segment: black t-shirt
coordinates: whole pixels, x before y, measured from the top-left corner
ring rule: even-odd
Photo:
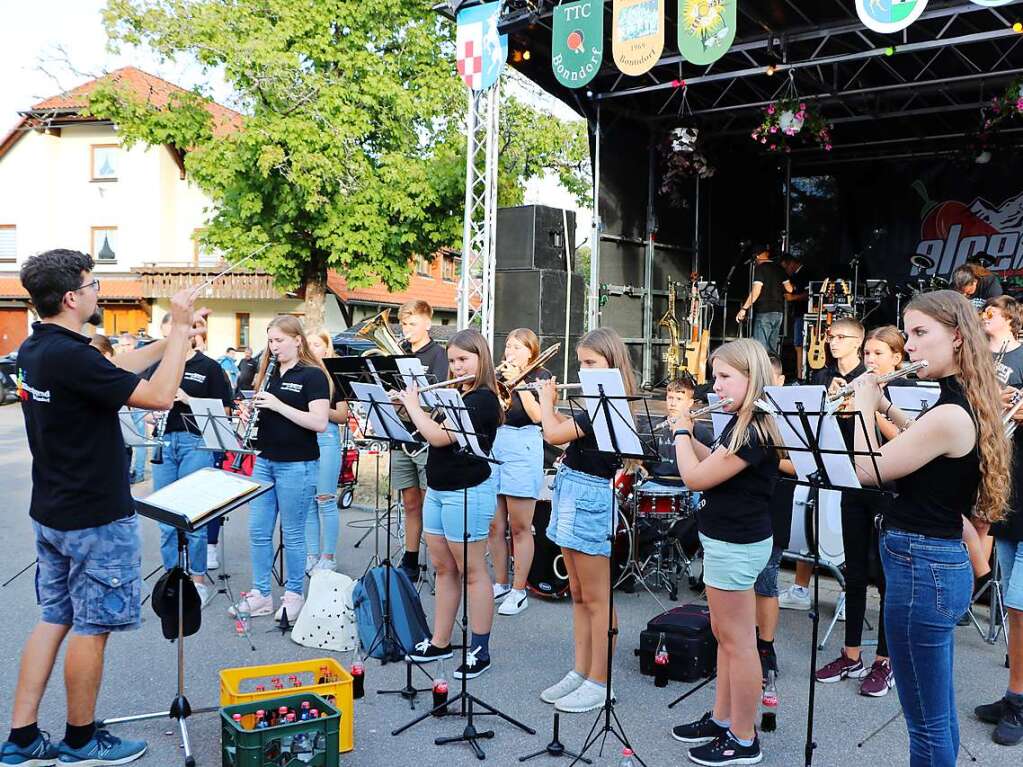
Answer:
[[[445,349],[431,338],[428,343],[413,353],[425,367],[429,376],[431,376],[431,382],[438,382],[448,379],[448,362]]]
[[[812,271],[804,265],[788,277],[788,279],[792,286],[795,293],[806,293],[809,287],[809,283],[815,278]]]
[[[704,492],[703,499],[697,514],[698,530],[704,535],[717,540],[741,544],[758,542],[773,536],[770,503],[778,477],[778,457],[775,449],[764,445],[755,428],[749,425],[749,443],[736,453],[748,466],[732,478]],[[737,422],[733,419],[724,430],[711,449],[716,450],[719,445],[727,445]]]
[[[1003,289],[999,278],[993,272],[978,278],[977,288],[973,297],[977,299],[985,300],[1003,295]]]
[[[42,525],[64,531],[96,527],[133,515],[135,510],[129,483],[129,464],[117,411],[126,404],[141,378],[117,367],[91,346],[88,338],[52,323],[36,322],[31,336],[21,345],[17,357],[20,396],[32,460],[32,491],[30,516]]]
[[[775,490],[771,497],[769,503],[774,545],[784,549],[788,548],[791,536],[791,532],[795,482],[791,481],[795,477],[790,477],[779,472]]]
[[[233,402],[229,379],[225,377],[223,368],[214,360],[198,351],[192,358],[186,361],[185,367],[180,387],[190,397],[220,399],[226,407],[231,407]],[[177,401],[168,415],[165,432],[170,433],[187,431],[194,434],[201,433],[190,419],[186,421],[181,415],[192,413],[190,406]],[[150,377],[155,368],[150,368],[146,377]]]
[[[253,358],[244,358],[238,361],[239,372],[236,385],[239,392],[252,389],[254,380],[258,370],[258,362]]]
[[[429,446],[426,466],[427,484],[429,488],[440,491],[459,490],[475,486],[485,481],[492,473],[490,463],[464,453],[456,443],[440,448]],[[481,449],[489,454],[500,422],[500,405],[497,395],[489,389],[481,388],[463,395],[463,401]]]
[[[608,454],[596,452],[598,448],[591,421],[586,410],[579,409],[574,412],[573,416],[577,427],[583,436],[570,442],[564,453],[563,463],[569,468],[595,476],[608,479],[612,478],[621,464],[620,460],[612,457]]]
[[[777,264],[771,261],[757,263],[754,269],[754,282],[762,283],[760,294],[753,307],[754,311],[762,313],[771,312],[783,312],[785,307],[784,296],[785,292],[783,284],[789,278],[784,270]]]
[[[281,462],[311,461],[319,458],[317,432],[301,427],[278,413],[263,409],[260,413],[256,445],[260,452],[260,457]],[[326,374],[318,367],[297,363],[282,376],[275,371],[267,390],[284,403],[297,409],[309,412],[309,402],[329,399],[329,388]]]
[[[511,405],[506,414],[505,421],[505,425],[516,427],[521,427],[531,425],[535,423],[529,416],[522,405],[520,393],[513,391],[512,396]],[[540,368],[533,371],[523,380],[522,384],[531,383],[540,380],[550,379],[551,375],[546,369]]]

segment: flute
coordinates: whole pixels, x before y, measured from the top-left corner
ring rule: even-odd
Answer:
[[[690,418],[698,418],[720,410],[733,404],[734,398],[724,398],[706,406],[689,411]],[[674,422],[669,419],[667,419],[654,427],[654,431],[675,426]]]
[[[471,374],[448,380],[440,381],[423,387],[418,390],[420,394],[441,388],[457,385],[471,381],[475,379],[475,375]],[[392,399],[397,399],[397,393],[392,393]]]
[[[515,387],[513,391],[537,391],[544,386],[545,381],[539,380],[530,383]],[[554,388],[559,391],[565,391],[583,388],[581,383],[568,383],[566,384],[557,384]]]
[[[896,370],[878,377],[877,384],[884,384],[896,379],[907,376],[927,367],[929,363],[925,360],[919,360]],[[832,396],[828,397],[826,409],[830,414],[837,411],[848,397],[855,393],[854,384],[850,383],[843,386]]]

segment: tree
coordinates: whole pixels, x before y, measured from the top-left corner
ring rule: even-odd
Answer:
[[[164,109],[142,102],[112,84],[96,89],[89,104],[92,114],[116,121],[125,143],[170,144],[187,149],[185,169],[215,205],[203,237],[206,244],[236,257],[269,243],[258,261],[284,289],[304,283],[309,326],[322,326],[327,268],[337,268],[352,287],[381,280],[393,291],[407,286],[410,257],[459,243],[464,192],[464,140],[461,135],[466,93],[453,71],[453,27],[431,11],[430,3],[375,0],[110,0],[103,17],[112,44],[146,45],[167,59],[192,56],[207,69],[220,68],[245,113],[244,128],[227,136],[215,136],[203,89],[175,98]],[[501,202],[520,202],[525,179],[543,169],[554,168],[577,189],[587,189],[582,177],[587,151],[581,125],[565,125],[509,98],[502,135]]]

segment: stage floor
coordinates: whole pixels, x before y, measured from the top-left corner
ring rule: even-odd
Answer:
[[[549,741],[553,709],[538,699],[539,690],[560,678],[571,665],[570,604],[530,599],[530,608],[516,617],[495,616],[492,643],[493,668],[469,685],[474,694],[538,730],[532,737],[488,716],[479,720],[482,727],[496,729],[496,738],[483,744],[490,765],[517,765],[517,757],[540,749]],[[638,646],[639,632],[659,609],[651,595],[616,593],[622,636],[616,656],[615,690],[619,699],[618,715],[640,756],[651,766],[688,764],[683,746],[670,738],[670,726],[701,715],[712,704],[712,684],[669,712],[667,704],[688,688],[674,681],[665,689],[656,689],[651,678],[640,675],[633,649]],[[463,724],[457,717],[429,720],[395,738],[389,732],[428,708],[429,696],[420,696],[413,712],[407,702],[375,691],[403,686],[405,665],[368,662],[366,697],[355,706],[355,752],[342,756],[341,764],[368,767],[478,764],[467,746],[434,746],[434,738],[461,734]],[[909,764],[904,723],[898,718],[860,749],[856,744],[900,710],[895,692],[880,700],[858,696],[854,681],[817,687],[816,766],[849,767],[872,764],[896,767]],[[111,637],[98,717],[109,717],[167,709],[175,688],[175,646],[162,638],[159,621],[146,603],[142,630]],[[187,693],[193,708],[217,704],[219,668],[270,663],[323,656],[273,632],[270,617],[253,620],[255,652],[235,633],[224,596],[217,596],[206,609],[201,633],[187,640]],[[1003,667],[1004,645],[988,646],[972,627],[957,629],[957,691],[963,748],[959,763],[969,763],[968,748],[980,765],[1005,765],[1018,761],[1020,752],[992,744],[989,727],[974,720],[972,707],[997,699],[1005,690],[1008,671]],[[803,763],[810,626],[806,612],[782,611],[778,645],[781,666],[778,731],[763,735],[764,764],[787,766]],[[19,405],[0,408],[0,469],[7,482],[6,514],[0,515],[0,537],[7,542],[0,564],[0,583],[33,560],[32,533],[27,511],[30,493],[30,462]],[[0,625],[0,662],[8,670],[0,682],[0,732],[6,738],[20,647],[37,618],[31,569],[2,591],[6,618]],[[149,740],[150,752],[139,764],[167,767],[183,763],[176,729],[168,719],[115,727],[116,734]],[[372,519],[368,512],[344,511],[339,559],[342,572],[359,575],[374,552],[372,534],[358,550],[352,545],[363,532],[348,525]],[[249,588],[246,513],[236,514],[224,530],[228,546],[227,567],[235,592]],[[205,713],[189,720],[197,763],[208,767],[221,764],[218,715]],[[64,732],[65,710],[60,660],[42,707],[39,725],[59,740]],[[578,749],[598,712],[561,717],[561,738],[568,749]],[[144,573],[159,565],[158,532],[155,523],[144,519]],[[832,582],[824,580],[824,619],[830,620],[837,594]],[[828,661],[840,652],[842,623],[820,657]],[[595,764],[616,766],[621,752],[610,743]],[[423,602],[429,617],[433,601],[426,587]],[[876,593],[867,615],[876,622]],[[696,596],[685,590],[679,597],[687,602]],[[369,463],[363,466],[363,477],[372,476]],[[136,486],[137,495],[148,491],[148,486]]]

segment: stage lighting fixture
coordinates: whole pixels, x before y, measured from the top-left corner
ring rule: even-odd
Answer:
[[[768,76],[772,76],[777,72],[777,67],[773,64],[767,66],[765,71]]]
[[[1012,26],[1013,31],[1017,33],[1023,33],[1023,23],[1016,21]]]

